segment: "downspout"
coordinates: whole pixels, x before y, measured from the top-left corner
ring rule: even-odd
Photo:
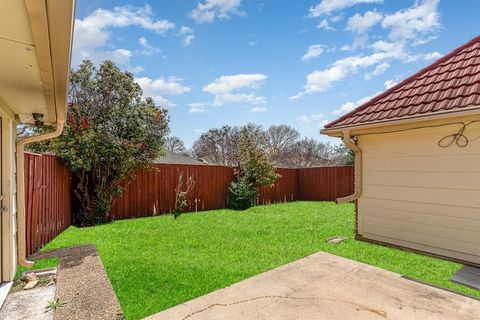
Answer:
[[[17,247],[18,245],[17,254],[18,265],[19,264],[24,267],[31,267],[34,262],[26,260],[26,218],[25,201],[24,178],[24,148],[26,144],[32,143],[57,137],[63,132],[64,122],[59,120],[54,131],[40,135],[28,137],[17,141],[16,146],[16,164],[17,178],[16,180],[17,186]]]
[[[343,130],[343,141],[347,147],[354,151],[355,155],[355,162],[354,175],[355,179],[354,186],[354,193],[348,196],[336,199],[336,203],[343,203],[352,202],[356,200],[361,196],[362,190],[362,153],[360,149],[353,139],[350,134],[350,130]]]

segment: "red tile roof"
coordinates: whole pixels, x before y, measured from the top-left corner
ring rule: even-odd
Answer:
[[[383,121],[398,120],[414,116],[429,116],[439,112],[461,111],[468,107],[476,106],[480,109],[480,35],[451,52],[417,73],[338,119],[326,125],[324,129],[330,129],[368,124]]]

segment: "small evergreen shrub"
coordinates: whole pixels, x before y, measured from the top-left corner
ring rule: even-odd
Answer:
[[[237,181],[231,182],[228,188],[228,204],[230,208],[237,210],[243,210],[247,209],[253,205],[258,193],[256,186],[250,183],[244,178],[241,178]]]
[[[239,146],[240,152],[240,161],[238,166],[235,170],[236,181],[229,184],[228,192],[229,207],[238,210],[244,210],[254,205],[258,192],[258,187],[263,186],[271,186],[279,176],[276,172],[274,165],[266,156],[264,152],[255,143],[254,135],[246,129],[243,129],[240,136]]]

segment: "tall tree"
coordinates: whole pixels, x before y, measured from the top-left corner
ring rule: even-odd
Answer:
[[[50,149],[66,162],[73,175],[73,190],[76,197],[75,222],[81,225],[91,225],[106,222],[114,198],[123,192],[119,184],[132,178],[134,171],[146,167],[164,151],[163,147],[168,130],[168,120],[167,111],[156,106],[151,98],[143,99],[141,87],[135,82],[131,73],[122,71],[111,61],[104,62],[98,69],[89,61],[84,61],[79,68],[71,73],[69,89],[69,105],[66,124],[63,134],[50,143]]]
[[[188,151],[183,141],[178,137],[174,136],[170,136],[166,138],[165,142],[165,146],[166,150],[180,154],[187,155]]]
[[[334,147],[332,151],[331,158],[333,165],[354,165],[355,163],[355,155],[354,151],[349,148],[344,144],[342,144]]]
[[[352,156],[350,150],[343,145],[339,146],[335,146],[310,138],[305,138],[300,141],[300,133],[295,129],[287,125],[274,125],[265,130],[261,126],[253,124],[249,124],[242,127],[235,127],[227,126],[217,129],[212,129],[202,135],[194,142],[193,151],[197,157],[205,160],[210,163],[237,167],[240,162],[240,145],[242,129],[245,129],[251,136],[254,145],[262,151],[268,159],[277,166],[294,168],[299,167],[344,165],[352,163]]]
[[[293,167],[297,168],[302,167],[331,166],[332,164],[331,158],[332,152],[332,147],[328,144],[318,141],[314,139],[305,137],[305,138],[294,143],[288,154],[285,158],[285,162],[289,167]]]
[[[265,133],[266,141],[265,151],[268,158],[276,164],[281,164],[285,163],[284,158],[288,156],[288,153],[297,140],[300,138],[300,133],[295,129],[287,125],[273,125],[267,129]]]
[[[261,126],[250,123],[243,127],[235,126],[224,126],[221,128],[214,128],[202,134],[193,144],[193,152],[196,157],[204,160],[209,163],[230,166],[238,166],[240,162],[240,153],[239,144],[241,133],[243,129],[251,134],[253,142],[256,146],[263,147],[265,140],[263,128]]]
[[[200,136],[193,144],[193,151],[196,157],[204,160],[209,163],[230,166],[234,166],[238,165],[237,131],[234,127],[228,126],[224,126],[220,128],[211,129]]]

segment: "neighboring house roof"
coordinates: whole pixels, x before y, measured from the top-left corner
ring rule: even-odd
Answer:
[[[480,108],[480,35],[446,55],[417,73],[338,119],[326,125],[324,131],[346,127],[351,127],[379,122],[399,120],[407,118],[431,116],[439,113],[463,111],[472,108]]]
[[[177,164],[196,165],[207,165],[209,164],[200,161],[188,156],[183,155],[167,150],[165,156],[158,158],[155,162],[155,163],[164,164]]]

